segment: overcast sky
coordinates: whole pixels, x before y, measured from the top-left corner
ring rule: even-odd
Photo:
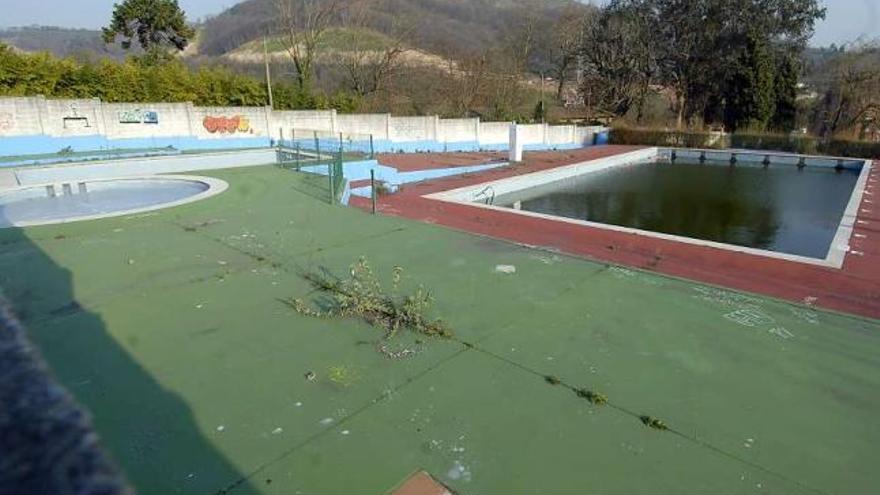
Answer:
[[[39,0],[32,2],[25,2],[21,0],[0,0],[0,26],[6,27],[37,24],[68,27],[97,28],[107,23],[114,0]],[[821,0],[828,9],[827,19],[819,24],[812,44],[818,46],[851,41],[863,36],[871,38],[880,38],[880,0]],[[237,2],[233,0],[179,0],[180,5],[187,11],[190,19],[197,20],[207,15],[216,14]],[[602,3],[597,0],[593,3]]]

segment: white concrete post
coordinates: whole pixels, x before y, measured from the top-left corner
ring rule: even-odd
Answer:
[[[521,162],[523,155],[523,141],[520,135],[519,128],[516,123],[512,123],[510,126],[509,155],[509,162]]]
[[[481,134],[480,136],[481,121],[478,117],[475,120],[475,130],[474,128],[475,141],[477,144],[478,149],[481,148]]]

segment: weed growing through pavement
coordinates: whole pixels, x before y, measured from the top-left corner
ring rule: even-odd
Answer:
[[[302,275],[319,293],[311,306],[300,299],[293,298],[283,301],[302,315],[325,319],[336,318],[359,318],[373,326],[383,329],[385,334],[377,346],[380,352],[391,358],[409,357],[415,354],[416,350],[408,349],[393,351],[388,349],[389,342],[405,329],[425,336],[449,338],[453,335],[445,322],[439,319],[430,319],[427,315],[434,301],[432,294],[421,285],[410,295],[398,295],[403,270],[400,266],[392,269],[392,287],[390,293],[385,291],[365,258],[361,257],[350,269],[348,276],[341,278],[324,269],[306,272]]]
[[[645,415],[640,417],[641,422],[646,426],[658,430],[665,431],[669,429],[667,425],[662,421],[656,418],[649,416]]]

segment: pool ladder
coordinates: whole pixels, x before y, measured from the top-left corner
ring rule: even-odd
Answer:
[[[495,198],[495,189],[491,186],[487,186],[473,197],[475,201],[479,200],[483,202],[487,205],[493,205]],[[490,197],[489,192],[492,192]]]

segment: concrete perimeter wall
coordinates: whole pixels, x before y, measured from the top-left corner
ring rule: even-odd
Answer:
[[[0,156],[51,154],[64,150],[76,152],[115,149],[139,149],[172,147],[179,150],[215,150],[266,147],[281,139],[319,139],[332,143],[342,141],[354,143],[351,148],[387,152],[506,150],[508,146],[509,122],[482,122],[478,119],[441,119],[437,116],[395,117],[388,114],[364,114],[338,115],[335,110],[274,111],[266,107],[197,107],[190,103],[104,103],[97,99],[46,99],[42,97],[0,97]],[[525,125],[523,131],[526,149],[568,149],[605,142],[607,129],[569,126]]]

